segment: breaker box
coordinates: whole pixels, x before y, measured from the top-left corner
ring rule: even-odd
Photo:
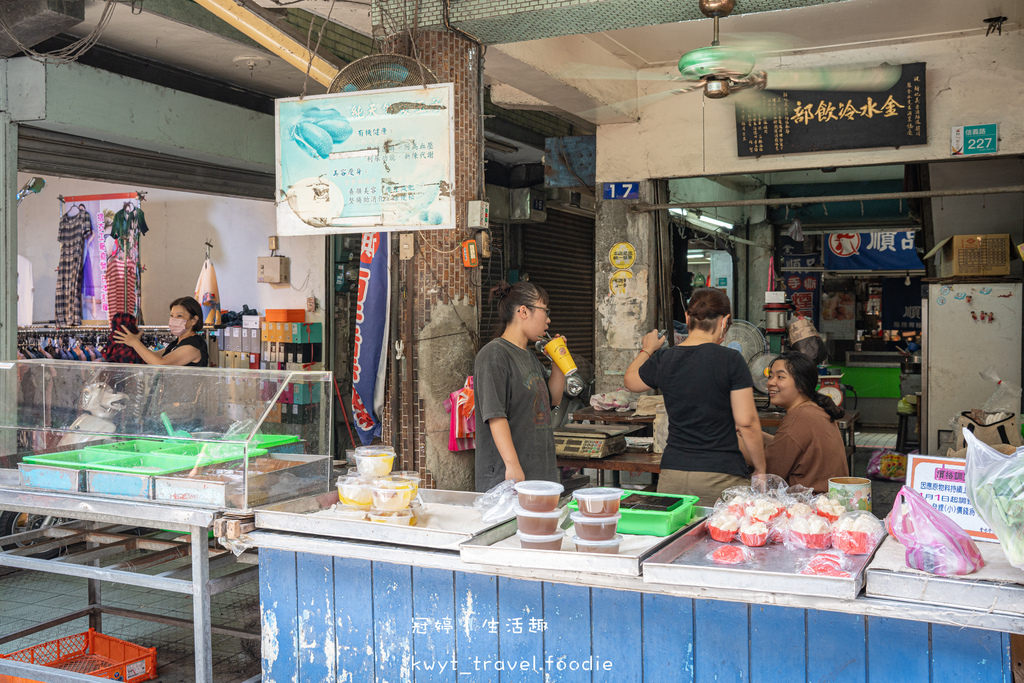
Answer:
[[[276,256],[271,257],[258,257],[257,262],[257,283],[282,284],[290,284],[290,260],[288,257]]]

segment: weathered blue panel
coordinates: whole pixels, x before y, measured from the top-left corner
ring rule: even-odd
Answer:
[[[999,632],[932,624],[931,629],[932,657],[932,681],[954,681],[958,683],[991,682],[1003,679],[1009,663],[1009,639]]]
[[[414,650],[413,670],[416,683],[434,683],[454,681],[458,679],[456,652],[456,618],[453,571],[412,567],[413,598]]]
[[[497,625],[500,642],[500,654],[504,666],[499,679],[503,683],[533,683],[544,681],[544,648],[545,632],[544,601],[542,583],[517,579],[498,578],[498,608],[499,621]],[[517,624],[521,625],[521,632],[514,633]],[[496,657],[498,652],[490,656]]]
[[[476,663],[495,656],[499,651],[499,634],[497,629],[492,633],[484,624],[498,624],[498,578],[493,576],[456,572],[455,579],[457,625],[456,640],[458,651],[458,671],[471,673],[460,678],[467,678],[476,683],[498,683],[500,675],[490,667],[487,671],[475,671]]]
[[[408,683],[413,680],[412,663],[413,653],[412,574],[410,566],[378,562],[373,562],[374,628],[374,651],[376,655],[376,683]]]
[[[643,679],[643,657],[642,594],[594,587],[591,591],[591,600],[594,617],[592,625],[593,683],[641,683]]]
[[[297,555],[296,564],[299,648],[299,678],[304,683],[334,682],[336,678],[336,643],[334,627],[334,595],[333,562],[332,557],[305,553]]]
[[[863,616],[812,610],[808,610],[807,619],[807,669],[809,681],[831,681],[837,683],[857,683],[866,681],[866,660],[865,621]]]
[[[880,617],[868,617],[868,636],[868,681],[890,681],[894,683],[915,683],[929,680],[929,662],[928,653],[929,627],[927,623]],[[893,662],[897,651],[894,646],[898,642],[898,662]]]
[[[748,605],[743,603],[733,603],[700,599],[695,599],[693,620],[695,637],[694,672],[696,681],[748,681],[749,669],[748,642],[749,638]]]
[[[545,170],[544,187],[564,187],[573,188],[582,186],[593,188],[596,182],[596,136],[567,136],[569,137],[545,138]],[[630,178],[616,178],[615,180],[633,180]]]
[[[788,681],[806,681],[806,657],[805,610],[775,606],[750,605],[750,680],[754,683],[782,683]]]
[[[264,683],[298,683],[298,652],[296,558],[296,553],[270,549],[259,549],[259,574],[260,586],[262,675]]]
[[[591,641],[591,616],[590,589],[586,587],[545,582],[543,586],[545,631],[544,648],[546,673],[551,678],[563,683],[591,681],[593,676],[585,663],[592,662]]]
[[[373,680],[375,668],[374,643],[374,619],[372,565],[371,561],[336,557],[334,561],[335,619],[335,629],[337,644],[337,670],[339,683],[356,683]]]
[[[657,683],[664,681],[693,682],[694,676],[693,599],[655,594],[642,594],[644,634],[664,634],[646,641],[643,653],[644,682]]]

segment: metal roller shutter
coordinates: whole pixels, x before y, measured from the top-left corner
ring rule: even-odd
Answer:
[[[217,195],[269,200],[274,198],[275,177],[273,173],[265,173],[220,166],[199,161],[26,126],[19,126],[18,147],[18,171],[78,178]]]
[[[573,355],[579,355],[594,363],[595,314],[594,309],[595,263],[594,245],[595,219],[548,208],[546,223],[522,223],[523,259],[523,272],[529,274],[530,281],[544,288],[550,297],[551,318],[550,333],[564,335],[568,340],[569,348]]]

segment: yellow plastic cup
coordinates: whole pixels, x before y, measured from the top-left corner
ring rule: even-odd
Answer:
[[[567,377],[577,371],[577,367],[572,357],[567,348],[564,338],[560,337],[556,337],[544,345],[544,352],[557,366],[563,373]]]

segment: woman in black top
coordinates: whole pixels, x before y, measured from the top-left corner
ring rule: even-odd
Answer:
[[[204,327],[201,305],[192,297],[182,297],[171,302],[170,307],[169,330],[177,339],[158,353],[151,350],[141,341],[141,333],[134,334],[124,327],[114,332],[115,340],[133,348],[147,364],[194,367],[207,367],[209,363],[208,353],[206,341],[198,334]]]

